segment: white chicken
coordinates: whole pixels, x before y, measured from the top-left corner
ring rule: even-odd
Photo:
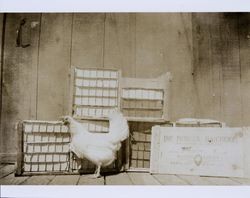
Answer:
[[[100,171],[101,167],[109,166],[116,158],[116,154],[118,150],[119,150],[121,146],[121,142],[128,138],[129,134],[129,130],[127,121],[120,111],[114,110],[109,116],[109,133],[92,133],[87,130],[82,124],[74,119],[70,116],[63,117],[64,122],[65,124],[69,123],[71,135],[71,140],[70,149],[80,158],[86,158],[97,166],[96,170],[92,178],[100,177]]]

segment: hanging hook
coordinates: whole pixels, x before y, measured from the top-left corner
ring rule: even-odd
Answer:
[[[25,48],[31,45],[29,44],[23,44],[22,41],[22,26],[25,25],[26,21],[26,20],[25,18],[21,20],[19,26],[19,28],[17,30],[16,47],[20,47]]]

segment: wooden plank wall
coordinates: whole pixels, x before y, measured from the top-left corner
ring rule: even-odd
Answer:
[[[7,157],[7,162],[16,153],[17,141],[17,135],[15,132],[15,125],[18,120],[25,119],[36,119],[36,110],[37,68],[38,51],[39,29],[39,25],[35,25],[31,27],[32,22],[39,22],[40,18],[40,14],[7,14],[6,18],[5,37],[4,56],[3,73],[2,96],[1,126],[1,153],[8,153],[8,156],[2,156],[3,158]],[[23,29],[23,43],[25,44],[29,43],[31,46],[26,48],[16,47],[16,31],[20,23],[23,18],[26,18],[26,23]]]
[[[195,109],[195,116],[200,117],[217,119],[225,122],[230,126],[249,126],[250,112],[250,101],[249,82],[250,78],[249,73],[250,69],[248,64],[250,63],[248,54],[249,52],[249,32],[250,24],[249,26],[250,15],[246,13],[236,13],[232,14],[224,13],[214,13],[210,14],[204,13],[193,14],[193,32],[194,66],[194,83],[197,102]]]
[[[219,119],[231,126],[247,125],[250,117],[250,97],[249,46],[249,22],[250,16],[246,14],[232,14],[234,15],[199,13],[194,14],[186,13],[100,13],[50,14],[46,13],[40,14],[12,14],[8,13],[6,18],[5,35],[2,94],[1,129],[0,136],[1,142],[0,153],[15,154],[16,137],[14,125],[19,119],[42,119],[55,120],[62,115],[69,114],[68,106],[70,77],[69,72],[71,65],[89,68],[117,68],[122,70],[123,76],[130,77],[141,77],[145,78],[156,77],[166,71],[170,71],[173,77],[170,88],[170,98],[169,105],[170,119],[175,120],[182,117],[199,117]],[[32,45],[27,48],[17,48],[15,44],[16,36],[16,30],[22,18],[26,18],[27,22],[24,27],[23,36],[23,41]]]

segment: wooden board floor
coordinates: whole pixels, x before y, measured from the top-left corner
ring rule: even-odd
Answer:
[[[31,176],[24,176],[16,177],[14,176],[15,166],[13,165],[0,165],[0,184],[3,185],[228,185],[250,185],[250,179],[235,178],[217,177],[192,176],[188,175],[152,175],[148,173],[143,172],[123,172],[118,174],[108,175],[104,175],[103,177],[96,179],[92,179],[90,176],[92,175],[53,175]]]

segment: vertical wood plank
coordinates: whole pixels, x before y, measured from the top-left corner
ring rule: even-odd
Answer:
[[[18,138],[16,139],[18,139],[17,144],[18,145],[17,152],[17,162],[16,175],[20,175],[22,174],[23,158],[23,130],[22,132],[23,123],[21,122],[20,121],[17,125],[17,131],[18,135],[17,133]]]
[[[245,126],[249,126],[250,118],[250,66],[249,68],[250,62],[250,55],[249,57],[250,51],[250,14],[248,13],[242,13],[239,15],[238,26],[239,33],[240,47],[240,55],[241,75],[241,87],[242,107],[242,125]]]
[[[122,73],[122,76],[127,77],[135,77],[135,14],[122,13],[116,14],[118,13],[105,13],[105,22],[104,26],[105,34],[105,39],[103,44],[104,46],[104,68],[114,68],[121,69]]]
[[[4,57],[3,74],[2,97],[1,127],[1,143],[2,147],[1,152],[6,153],[16,153],[16,143],[15,123],[19,120],[24,119],[36,119],[36,90],[38,47],[40,14],[7,14],[5,34],[5,50]],[[22,39],[25,45],[29,42],[30,46],[26,48],[16,47],[16,31],[20,23],[23,18],[26,18],[26,22],[23,28],[23,35]]]
[[[166,70],[163,68],[168,65],[164,65],[165,59],[168,53],[166,53],[167,49],[169,34],[172,34],[165,29],[169,24],[169,20],[163,21],[160,19],[167,17],[165,14],[161,14],[137,13],[136,16],[136,73],[136,77],[156,77]]]
[[[71,57],[72,61],[71,62],[73,66],[77,66],[81,68],[99,68],[103,67],[104,63],[103,58],[104,48],[103,43],[104,45],[104,14],[100,13],[96,14],[92,13],[84,13],[79,14],[74,14],[73,21],[72,47],[72,53]]]
[[[240,126],[242,118],[241,105],[241,89],[240,84],[241,80],[240,71],[239,43],[238,28],[238,14],[234,13],[195,13],[193,16],[193,29],[194,63],[195,92],[197,96],[197,102],[196,111],[197,117],[203,117],[221,120],[225,122],[230,126]]]
[[[222,70],[223,88],[222,99],[223,109],[223,113],[224,121],[230,126],[241,126],[242,115],[241,112],[241,103],[240,74],[240,65],[239,48],[238,17],[238,13],[221,13],[221,34],[223,35],[222,39],[223,47],[223,53],[221,54],[222,62]]]
[[[1,13],[0,16],[0,126],[1,124],[2,108],[2,83],[3,67],[3,59],[4,43],[5,31],[5,27],[4,14]],[[1,153],[3,149],[2,146],[3,145],[1,139],[0,141],[0,153]],[[0,135],[1,133],[1,126],[0,128]],[[0,138],[2,139],[4,138]]]
[[[194,77],[195,95],[197,100],[195,109],[196,111],[196,116],[202,118],[207,118],[212,117],[212,103],[211,88],[212,90],[211,81],[211,67],[210,56],[211,58],[210,51],[210,33],[209,29],[210,21],[209,14],[201,13],[194,13],[192,17],[193,29],[193,35],[194,57],[194,63],[193,73]]]
[[[222,61],[221,56],[224,52],[224,48],[222,40],[223,35],[221,33],[221,27],[220,22],[221,24],[220,15],[217,13],[213,13],[215,14],[210,14],[209,27],[210,51],[209,49],[211,68],[211,84],[212,106],[212,118],[218,120],[224,120],[223,118],[222,97],[223,92],[222,65]]]
[[[39,56],[38,81],[38,91],[37,118],[42,120],[51,119],[58,119],[58,117],[69,113],[68,107],[69,93],[70,54],[71,46],[71,36],[72,14],[42,14]]]

